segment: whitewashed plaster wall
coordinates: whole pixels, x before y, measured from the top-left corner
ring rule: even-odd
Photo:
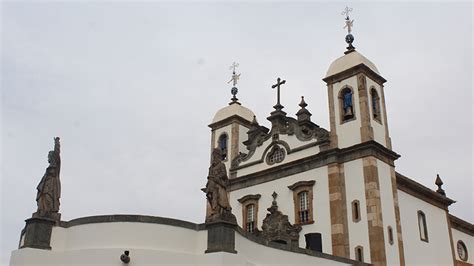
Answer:
[[[406,265],[416,265],[420,264],[429,265],[452,265],[453,261],[447,222],[446,211],[410,195],[398,189],[398,192],[401,221],[405,259]],[[421,241],[418,224],[418,210],[423,211],[426,216],[426,220],[429,242]]]
[[[343,148],[351,146],[360,143],[361,141],[360,129],[361,125],[361,119],[358,90],[357,83],[357,78],[358,77],[354,76],[347,79],[337,82],[333,84],[333,93],[334,105],[336,121],[336,130],[338,137],[338,147]],[[355,120],[348,121],[342,124],[341,123],[341,118],[339,102],[339,92],[347,85],[352,87],[354,95],[353,100],[353,109],[355,113]]]
[[[322,233],[323,252],[332,255],[330,214],[329,209],[328,172],[326,166],[320,168],[314,169],[301,173],[250,187],[230,192],[230,202],[232,207],[232,211],[236,217],[239,225],[242,226],[242,206],[237,200],[242,197],[251,194],[260,194],[258,217],[257,221],[258,227],[261,231],[262,222],[268,212],[266,209],[270,207],[272,203],[272,194],[274,191],[278,194],[277,201],[280,210],[283,214],[288,215],[290,223],[295,224],[295,214],[293,195],[293,191],[287,187],[299,181],[304,181],[315,180],[316,182],[313,188],[313,216],[314,224],[303,225],[300,234],[299,246],[303,248],[306,246],[304,235],[307,233]]]
[[[350,254],[351,259],[355,259],[355,247],[359,245],[363,247],[365,261],[370,263],[370,245],[368,237],[368,226],[367,219],[366,200],[365,191],[362,159],[359,159],[344,163],[344,169],[346,192],[346,198],[348,222]],[[352,202],[355,200],[359,200],[360,204],[360,219],[358,222],[354,222],[352,218]]]
[[[147,265],[215,265],[256,266],[263,265],[350,265],[349,263],[336,261],[330,258],[324,258],[272,248],[253,242],[236,232],[235,237],[235,249],[239,252],[235,254],[221,252],[217,253],[206,254],[207,230],[198,231],[179,227],[165,225],[129,222],[117,222],[113,223],[100,223],[79,225],[68,228],[53,228],[52,250],[46,250],[26,248],[12,251],[10,266],[31,265],[112,265],[120,266],[124,265],[119,259],[124,250],[130,250],[130,266]]]
[[[377,159],[377,165],[379,180],[382,215],[384,228],[383,233],[384,231],[385,250],[386,252],[387,264],[392,265],[400,265],[398,242],[397,233],[397,228],[394,205],[390,165],[387,164]],[[391,226],[393,233],[393,244],[389,244],[388,226]]]
[[[384,105],[383,107],[381,86],[379,85],[371,79],[367,77],[366,79],[367,83],[367,88],[369,104],[370,120],[371,125],[373,129],[374,136],[374,140],[386,147],[385,130],[386,121],[384,119],[385,107]],[[380,98],[380,116],[381,123],[377,121],[373,118],[373,103],[371,97],[371,88],[375,88]]]
[[[466,262],[472,264],[474,264],[474,237],[455,229],[452,229],[453,244],[454,244],[455,249],[455,253],[456,259],[461,261],[461,259],[457,251],[457,243],[460,239],[464,243],[467,249],[468,258]]]

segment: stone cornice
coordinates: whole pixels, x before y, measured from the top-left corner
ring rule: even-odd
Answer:
[[[217,122],[209,124],[208,126],[213,130],[217,129],[215,128],[220,128],[224,126],[229,125],[233,123],[237,123],[247,127],[248,128],[252,127],[251,126],[251,122],[245,119],[238,115],[233,115],[229,117]]]
[[[474,236],[474,225],[457,217],[453,215],[449,214],[448,218],[449,217],[451,225],[452,228],[460,231],[470,235],[470,236]]]
[[[249,195],[244,196],[239,199],[238,198],[238,202],[243,203],[249,200],[259,200],[261,198],[261,194],[257,194],[253,195],[249,194]]]
[[[397,188],[400,190],[420,199],[433,205],[443,209],[448,210],[448,206],[455,202],[455,201],[434,191],[415,181],[397,172],[396,174]]]
[[[300,159],[247,175],[230,179],[230,191],[232,191],[251,186],[271,181],[317,168],[333,163],[342,163],[365,157],[372,156],[392,166],[394,165],[392,162],[400,157],[398,154],[374,141],[366,142],[342,149],[336,148],[323,151],[317,154]]]
[[[190,222],[176,219],[161,217],[154,216],[136,215],[101,215],[99,216],[92,216],[79,218],[68,221],[61,221],[59,224],[60,227],[67,228],[80,225],[89,224],[100,223],[123,222],[149,223],[160,224],[181,227],[194,230],[205,230],[205,224],[197,224]]]
[[[365,65],[361,63],[361,64],[355,66],[343,71],[323,79],[327,84],[332,84],[356,75],[359,73],[363,73],[370,78],[376,82],[381,85],[383,85],[386,81],[383,77],[378,74]]]
[[[287,187],[291,190],[294,190],[300,187],[310,187],[314,186],[314,185],[316,181],[315,180],[312,180],[308,181],[299,181]]]

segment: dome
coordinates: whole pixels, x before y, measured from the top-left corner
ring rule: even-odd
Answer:
[[[239,116],[250,122],[253,120],[254,114],[251,110],[237,103],[233,103],[221,109],[216,113],[212,121],[212,123],[214,123],[218,122],[235,115]]]
[[[363,64],[366,66],[378,75],[380,76],[380,74],[378,70],[374,64],[369,60],[365,57],[356,51],[353,51],[335,60],[330,66],[327,72],[326,77],[329,77],[358,65]]]

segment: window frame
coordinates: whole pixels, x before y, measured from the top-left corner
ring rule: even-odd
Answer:
[[[254,195],[250,194],[238,199],[238,202],[241,203],[242,207],[242,227],[246,233],[256,233],[258,230],[258,218],[259,200],[262,196],[260,194],[256,194]],[[248,228],[248,206],[250,206],[251,205],[255,206],[254,207],[254,221],[253,232],[249,232],[247,226]]]
[[[381,109],[380,98],[379,94],[377,90],[373,85],[370,89],[370,102],[371,112],[373,120],[378,122],[378,123],[382,124],[382,113]],[[378,110],[375,114],[374,109],[374,103],[373,99],[375,95],[376,103],[376,110]]]
[[[424,212],[420,210],[418,210],[417,213],[417,221],[419,229],[420,240],[425,242],[429,242],[429,239],[427,225],[426,216]],[[420,219],[421,217],[422,224],[420,224]],[[424,238],[422,233],[422,232],[424,233]]]
[[[222,152],[224,156],[223,161],[227,161],[228,160],[229,142],[229,134],[228,136],[227,132],[222,132],[219,136],[217,140],[217,146]],[[226,146],[224,150],[221,146],[221,140],[224,136],[226,140],[226,142],[225,140]]]
[[[460,260],[466,262],[468,261],[469,255],[467,247],[463,241],[462,240],[458,240],[456,246],[456,252]],[[459,253],[459,245],[464,250],[465,254],[465,255],[463,258]]]
[[[360,262],[364,262],[364,250],[363,246],[359,245],[354,248],[354,256],[355,260]]]
[[[351,204],[352,212],[352,218],[353,222],[357,223],[358,222],[361,220],[361,216],[360,201],[358,200],[353,200]],[[357,218],[356,216],[357,213]]]
[[[307,181],[301,181],[297,182],[287,188],[293,191],[294,213],[294,223],[298,225],[305,225],[314,223],[313,195],[313,188],[316,182],[315,180],[311,180]],[[303,210],[307,212],[307,221],[302,221],[300,214],[301,212],[300,196],[302,192],[307,192],[307,210]]]
[[[387,228],[388,241],[390,245],[393,245],[394,243],[393,228],[389,225]]]

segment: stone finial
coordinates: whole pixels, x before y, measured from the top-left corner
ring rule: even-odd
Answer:
[[[307,104],[304,100],[304,96],[301,96],[301,101],[299,105],[301,107],[299,111],[296,113],[297,119],[300,122],[304,121],[308,121],[312,120],[310,118],[312,114],[306,109]]]
[[[254,114],[253,119],[251,123],[252,126],[254,127],[258,127],[259,125],[257,121],[256,117]]]
[[[435,183],[438,187],[439,188],[435,191],[438,193],[444,196],[446,196],[446,194],[444,190],[442,188],[443,182],[440,177],[438,173],[437,175],[437,179],[436,177]]]

